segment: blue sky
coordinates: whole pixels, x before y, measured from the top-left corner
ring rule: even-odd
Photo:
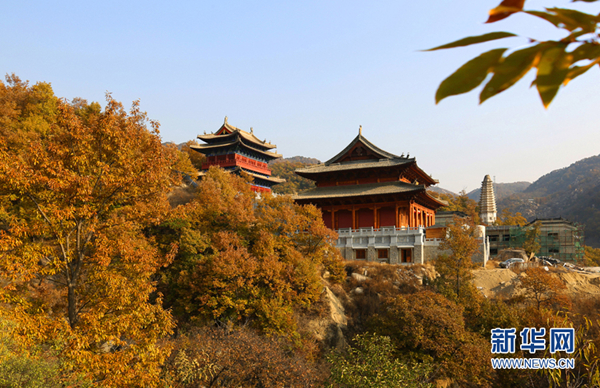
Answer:
[[[544,174],[600,152],[600,132],[595,115],[599,101],[597,89],[600,73],[596,67],[561,91],[548,110],[544,110],[535,90],[529,88],[531,75],[509,90],[479,106],[477,92],[446,99],[436,106],[433,97],[440,82],[465,62],[483,51],[498,47],[517,47],[528,42],[520,37],[461,49],[426,52],[419,51],[467,36],[501,30],[539,39],[561,37],[549,23],[522,14],[503,21],[486,26],[487,11],[500,0],[359,1],[160,1],[48,2],[23,0],[3,3],[0,27],[0,73],[13,73],[31,82],[50,81],[57,96],[103,102],[106,90],[127,106],[138,98],[150,117],[161,122],[161,135],[165,141],[183,142],[218,129],[227,115],[231,124],[246,130],[253,126],[256,135],[278,145],[278,152],[287,157],[298,155],[327,160],[346,146],[356,135],[361,124],[366,138],[391,153],[415,155],[420,167],[440,181],[440,186],[457,192],[477,188],[487,173],[500,182],[533,181]],[[527,0],[528,10],[551,6],[573,7],[568,1]],[[577,4],[578,9],[598,14],[599,4]]]

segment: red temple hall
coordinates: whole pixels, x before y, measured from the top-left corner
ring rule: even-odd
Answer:
[[[316,188],[297,195],[294,199],[298,204],[313,204],[321,209],[325,225],[339,233],[338,247],[346,259],[358,259],[377,260],[391,262],[423,262],[426,255],[425,248],[427,244],[425,236],[425,228],[435,224],[435,214],[437,209],[448,204],[429,195],[426,188],[439,182],[419,168],[414,157],[394,155],[379,148],[362,136],[362,127],[357,137],[339,153],[327,162],[296,170],[297,175],[316,181]]]
[[[252,127],[250,133],[228,124],[226,116],[225,121],[216,133],[200,135],[197,138],[207,143],[190,147],[206,156],[206,161],[202,166],[203,172],[212,166],[218,166],[232,172],[238,173],[243,171],[253,177],[252,189],[257,192],[270,192],[273,185],[286,181],[280,178],[271,176],[271,171],[268,167],[268,162],[283,156],[272,151],[276,146],[258,138],[254,135]]]
[[[427,193],[427,187],[439,183],[417,166],[416,159],[392,154],[377,147],[360,134],[340,153],[324,163],[297,170],[298,175],[315,181],[317,187],[296,197],[296,201],[301,204],[311,203],[317,205],[322,211],[325,224],[332,229],[350,228],[355,229],[370,227],[427,227],[435,224],[435,210],[446,205]]]

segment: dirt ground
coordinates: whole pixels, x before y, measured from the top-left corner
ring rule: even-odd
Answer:
[[[519,292],[518,285],[521,277],[526,276],[519,274],[517,270],[497,268],[497,263],[493,262],[489,262],[485,269],[481,269],[473,271],[474,277],[474,283],[482,292],[486,296],[491,298],[500,297],[510,297]],[[562,267],[556,268],[550,268],[548,269],[566,283],[567,287],[567,293],[572,296],[600,296],[600,273],[583,273],[570,270]]]

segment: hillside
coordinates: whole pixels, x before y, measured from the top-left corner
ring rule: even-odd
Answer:
[[[522,181],[521,182],[507,183],[494,183],[494,190],[495,196],[497,201],[501,199],[505,198],[517,193],[520,193],[526,190],[532,183]],[[479,201],[481,188],[476,188],[478,189],[473,190],[467,194],[468,197],[476,201]]]
[[[273,164],[290,162],[295,163],[301,163],[304,165],[316,164],[320,164],[322,162],[321,161],[315,158],[306,157],[302,156],[296,156],[292,157],[279,159],[276,159],[270,162],[271,167]]]
[[[431,191],[442,194],[446,194],[454,196],[458,196],[459,195],[449,190],[447,190],[443,188],[435,186],[431,186],[427,188],[430,192]]]
[[[315,187],[314,182],[295,174],[295,170],[310,164],[317,164],[321,162],[318,159],[299,156],[294,156],[294,157],[275,160],[268,164],[273,176],[278,176],[287,180],[286,182],[273,187],[273,191],[278,194],[295,194]]]
[[[567,167],[553,171],[541,177],[520,193],[516,193],[497,200],[498,212],[507,207],[511,212],[520,212],[528,219],[562,217],[585,225],[585,244],[595,247],[600,247],[600,155],[578,161]]]

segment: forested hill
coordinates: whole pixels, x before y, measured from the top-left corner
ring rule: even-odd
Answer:
[[[506,207],[513,212],[520,212],[529,220],[536,218],[564,217],[569,220],[585,224],[585,244],[595,247],[600,247],[600,155],[581,160],[565,168],[553,171],[541,177],[522,192],[503,198],[497,202],[499,212]]]
[[[449,190],[436,186],[431,186],[426,189],[437,193],[444,194],[448,194],[453,196],[457,196],[459,195]]]
[[[587,189],[600,183],[600,155],[598,155],[578,161],[567,167],[553,171],[541,177],[527,188],[524,192],[537,197],[542,197],[556,194],[562,192],[572,191],[575,189]]]
[[[280,159],[276,159],[270,162],[271,167],[273,164],[282,163],[289,163],[287,162],[296,163],[301,163],[304,165],[317,164],[321,163],[321,161],[315,158],[306,157],[302,156],[295,156],[293,157],[286,158]]]
[[[273,192],[280,194],[295,194],[315,187],[314,182],[295,174],[295,170],[303,167],[307,165],[321,163],[318,159],[299,156],[294,156],[294,157],[275,160],[268,164],[273,176],[278,176],[287,180],[286,182],[273,187]]]
[[[494,183],[494,189],[496,201],[502,199],[511,195],[525,191],[532,183],[522,181],[521,182],[507,183]],[[476,201],[479,201],[480,197],[481,188],[477,188],[467,194],[468,197]]]

